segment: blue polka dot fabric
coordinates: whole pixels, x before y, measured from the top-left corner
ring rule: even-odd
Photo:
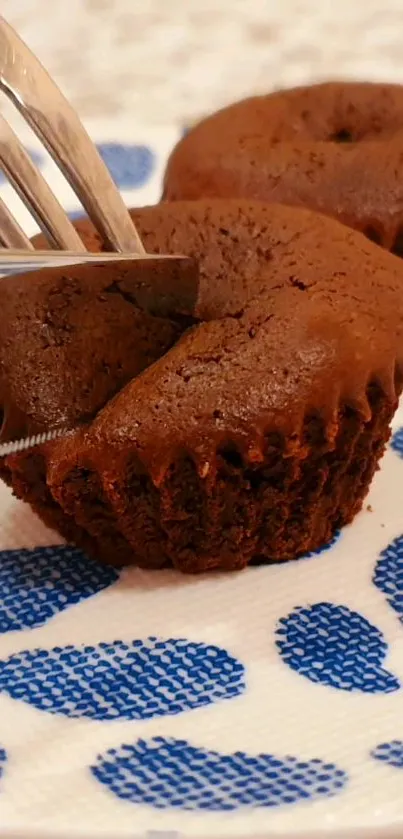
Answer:
[[[181,577],[171,570],[150,573],[134,569],[118,571],[96,563],[71,546],[63,545],[0,483],[0,834],[29,838],[65,835],[69,839],[126,839],[131,836],[231,839],[265,836],[320,837],[329,829],[340,838],[359,832],[364,839],[369,824],[381,838],[403,823],[402,769],[403,661],[403,410],[399,410],[389,446],[365,507],[351,526],[336,534],[330,544],[300,560],[252,568],[240,574]],[[128,206],[151,204],[160,199],[163,164],[183,128],[143,126],[131,118],[100,130],[99,120],[86,125]],[[23,143],[73,219],[83,215],[83,208],[48,158],[28,133]],[[26,224],[3,179],[0,193],[22,224]]]
[[[7,758],[6,750],[1,747],[0,748],[0,794],[1,792],[1,781],[4,771]]]
[[[155,163],[155,157],[152,151],[148,146],[142,145],[136,145],[122,144],[111,142],[106,143],[104,142],[97,145],[99,153],[107,166],[115,182],[121,190],[137,188],[142,186],[146,183],[152,174]]]
[[[394,741],[379,744],[372,750],[371,755],[375,760],[380,761],[392,767],[399,769],[403,769],[403,740],[392,740]]]
[[[383,667],[388,645],[379,629],[371,624],[362,614],[351,611],[348,607],[329,603],[317,603],[310,607],[299,607],[278,622],[276,634],[276,643],[281,657],[285,664],[301,675],[316,683],[341,690],[375,694],[392,692],[400,689],[399,679]]]
[[[192,745],[184,740],[158,737],[148,741],[140,740],[133,745],[123,745],[119,748],[109,750],[92,768],[93,776],[119,798],[135,803],[148,805],[159,809],[178,808],[185,810],[224,811],[255,807],[281,807],[301,801],[314,800],[338,794],[348,782],[347,774],[337,766],[325,763],[319,759],[304,761],[292,756],[283,758],[268,754],[251,755],[240,752],[225,754]]]
[[[0,633],[32,628],[42,625],[60,612],[96,594],[117,580],[119,574],[112,568],[104,567],[90,560],[77,549],[66,546],[52,546],[34,550],[14,550],[1,552],[0,565]]]
[[[102,642],[95,646],[75,647],[71,645],[60,648],[27,650],[0,661],[0,693],[5,692],[14,699],[23,701],[42,711],[72,717],[83,717],[100,720],[137,720],[179,713],[222,700],[237,697],[245,688],[243,665],[223,649],[179,639],[165,640],[154,638],[127,643],[116,641],[112,643]]]
[[[382,552],[376,565],[373,579],[374,583],[385,595],[388,603],[398,616],[403,624],[403,535],[397,538]]]
[[[403,427],[400,427],[395,433],[392,438],[391,445],[392,450],[401,458],[403,458]]]
[[[322,553],[331,549],[338,541],[340,539],[341,533],[340,531],[337,531],[331,540],[328,544],[314,551],[309,552],[299,559],[309,559],[317,556]]]

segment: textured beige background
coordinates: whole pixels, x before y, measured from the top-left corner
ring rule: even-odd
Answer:
[[[403,0],[46,0],[45,0],[1,0],[0,9],[36,51],[84,117],[113,115],[124,110],[143,122],[166,122],[174,119],[185,120],[251,91],[264,91],[272,87],[331,77],[369,78],[403,81]]]

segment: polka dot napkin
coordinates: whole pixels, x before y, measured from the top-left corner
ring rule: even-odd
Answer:
[[[0,836],[24,839],[120,839],[143,836],[234,837],[358,835],[374,830],[378,838],[403,828],[403,461],[403,415],[396,418],[392,441],[363,513],[323,551],[289,564],[255,568],[241,574],[187,578],[172,572],[147,573],[132,569],[120,572],[97,565],[43,527],[26,507],[13,499],[3,485],[0,492]],[[180,131],[142,128],[131,121],[109,130],[97,123],[87,125],[129,205],[158,201],[163,165]],[[81,212],[78,202],[53,164],[28,134],[25,143],[72,217]],[[1,183],[0,193],[31,234],[35,227],[8,185]]]

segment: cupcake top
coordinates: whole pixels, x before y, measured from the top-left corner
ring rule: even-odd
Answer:
[[[164,196],[167,200],[191,200],[203,197],[245,197],[308,207],[334,217],[346,224],[365,233],[368,237],[399,254],[403,252],[403,160],[401,149],[403,130],[403,87],[398,85],[345,82],[314,85],[250,98],[234,104],[203,120],[182,139],[172,153],[165,175]]]
[[[367,241],[363,236],[323,216],[305,210],[244,200],[208,200],[171,203],[131,211],[147,251],[154,253],[182,253],[192,258],[173,270],[168,261],[142,275],[137,265],[73,266],[4,279],[0,285],[2,316],[0,327],[0,393],[4,411],[3,440],[58,426],[84,429],[66,440],[52,443],[54,452],[84,444],[89,450],[134,448],[157,480],[177,450],[193,452],[201,471],[213,458],[216,447],[232,440],[251,462],[261,457],[262,438],[270,430],[297,437],[306,416],[323,416],[330,430],[342,407],[351,406],[369,418],[368,387],[376,383],[392,402],[401,385],[403,366],[403,266],[400,260]],[[91,224],[86,220],[77,225],[87,247],[99,246]],[[141,296],[141,291],[154,285],[156,293]]]

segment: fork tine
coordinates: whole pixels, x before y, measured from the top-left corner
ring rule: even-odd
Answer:
[[[4,202],[0,198],[0,246],[7,248],[16,248],[25,250],[33,250],[33,246],[29,239],[11,214]]]
[[[107,242],[114,250],[136,253],[144,253],[144,248],[121,196],[106,167],[75,112],[41,64],[8,23],[0,15],[0,88],[20,111],[34,131],[38,135],[73,188],[87,212]]]
[[[57,199],[21,144],[18,138],[6,121],[0,113],[0,165],[24,202],[53,246],[61,249],[85,251],[84,244]]]

